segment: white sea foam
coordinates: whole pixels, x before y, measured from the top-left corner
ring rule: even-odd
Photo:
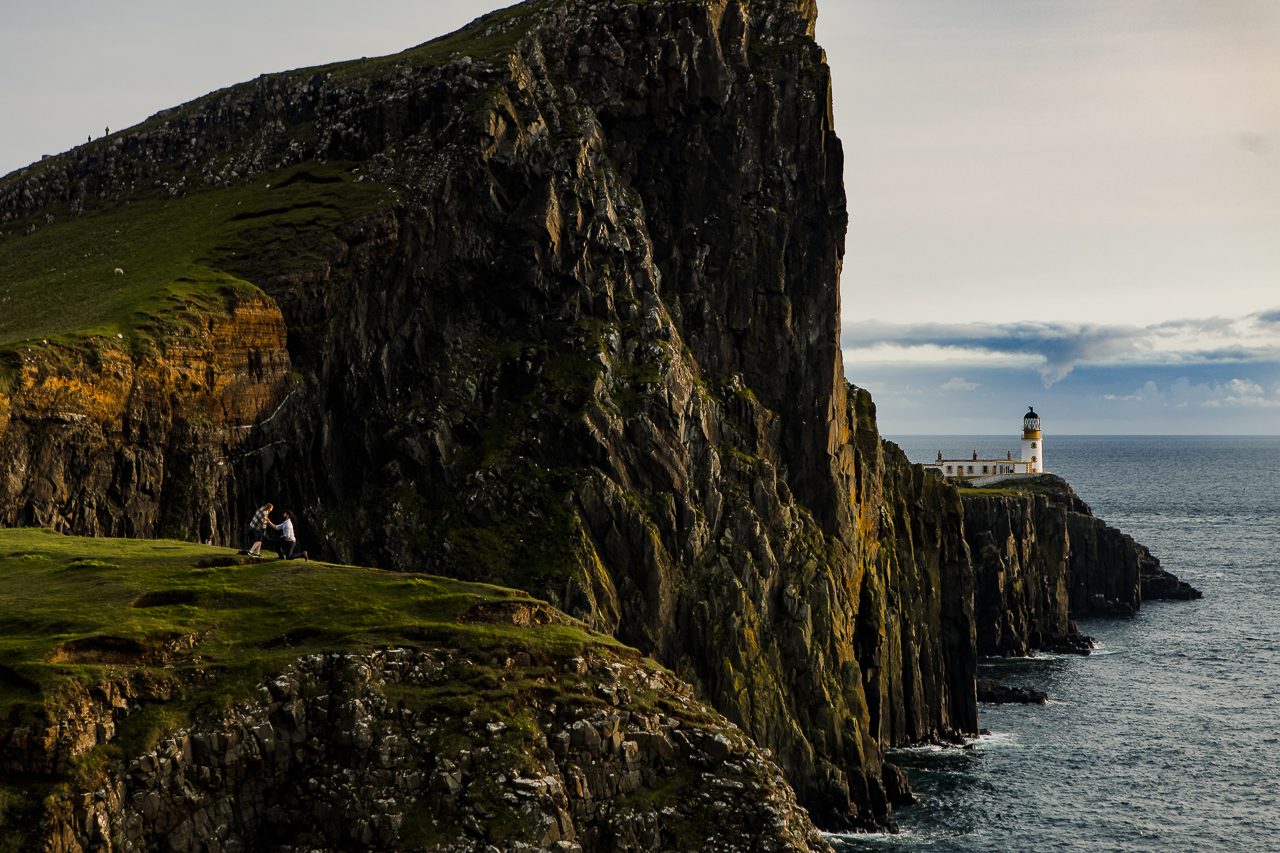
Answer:
[[[1009,732],[993,732],[981,735],[968,742],[979,750],[993,748],[1016,748],[1020,746],[1019,739],[1015,733]]]
[[[890,752],[907,753],[936,753],[958,748],[954,746],[935,744],[922,744],[922,745],[903,747],[895,747]]]
[[[870,843],[878,845],[892,846],[907,845],[915,846],[918,842],[925,840],[928,836],[908,828],[904,828],[895,833],[884,832],[850,833],[831,833],[823,832],[822,835],[828,840],[853,842],[858,843]]]

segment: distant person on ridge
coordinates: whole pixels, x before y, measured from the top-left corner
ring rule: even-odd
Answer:
[[[249,529],[251,544],[245,553],[250,556],[260,557],[262,545],[265,537],[267,526],[276,529],[276,525],[271,522],[269,517],[274,505],[270,503],[264,503],[256,512],[249,523]]]
[[[299,552],[294,527],[294,514],[287,510],[283,513],[284,521],[275,527],[279,533],[279,538],[276,542],[275,547],[281,559],[289,560],[301,557],[305,562],[309,559],[307,550]]]

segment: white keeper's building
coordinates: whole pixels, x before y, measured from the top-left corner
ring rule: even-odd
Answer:
[[[1044,473],[1044,446],[1040,417],[1030,406],[1022,423],[1021,455],[1019,459],[1014,459],[1012,451],[1007,452],[1006,458],[980,459],[974,450],[972,458],[958,459],[945,459],[940,450],[935,462],[923,466],[928,470],[935,470],[947,477],[971,479],[979,484],[1020,476],[1028,476]]]

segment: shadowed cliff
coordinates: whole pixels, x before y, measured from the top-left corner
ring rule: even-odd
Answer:
[[[333,554],[523,587],[665,662],[776,755],[803,801],[828,826],[880,824],[906,784],[882,766],[882,747],[975,731],[971,578],[956,496],[880,446],[869,398],[846,391],[838,348],[838,278],[845,223],[841,148],[831,125],[829,73],[813,37],[814,5],[794,2],[530,2],[480,20],[465,31],[394,57],[265,77],[162,114],[141,126],[37,165],[0,183],[1,254],[51,233],[83,231],[109,216],[197,197],[226,237],[186,252],[202,270],[189,289],[217,296],[213,308],[188,312],[195,295],[116,313],[121,366],[100,358],[111,340],[73,329],[47,344],[16,343],[3,403],[10,467],[0,492],[4,520],[88,533],[161,534],[233,542],[249,510],[264,496],[304,509],[310,543]],[[255,298],[273,315],[237,362],[200,349]],[[103,387],[106,374],[124,376],[97,408],[81,386]],[[324,186],[332,200],[289,199],[299,188]],[[101,263],[140,269],[108,245]],[[36,405],[57,384],[71,385],[55,405]],[[140,377],[146,365],[169,368],[151,382]],[[166,287],[163,264],[142,263]]]

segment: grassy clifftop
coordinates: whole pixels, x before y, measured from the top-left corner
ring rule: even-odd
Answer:
[[[531,695],[593,704],[592,685],[556,677],[564,659],[582,654],[639,663],[639,655],[606,637],[591,632],[522,592],[440,578],[318,562],[251,560],[228,550],[179,542],[66,537],[41,529],[0,530],[0,818],[0,851],[30,849],[50,796],[63,797],[102,786],[104,769],[145,753],[174,732],[223,718],[240,702],[253,701],[259,685],[308,655],[329,652],[359,654],[390,647],[446,650],[460,661],[436,684],[395,687],[395,701],[433,710],[462,723],[478,714],[513,731],[514,749],[523,750],[525,733],[536,728],[526,712]],[[515,656],[525,664],[516,670],[493,664]]]
[[[336,157],[325,141],[350,129],[330,115],[309,86],[317,80],[342,103],[352,100],[346,93],[390,85],[398,73],[430,68],[465,56],[480,61],[501,59],[533,23],[542,4],[535,2],[487,15],[459,31],[396,54],[274,74],[210,94],[161,113],[140,124],[0,178],[0,332],[0,357],[18,347],[74,342],[98,335],[155,337],[152,326],[216,307],[237,293],[251,293],[264,277],[316,266],[331,255],[335,229],[390,205],[393,191],[369,178],[365,162],[372,150],[355,151],[352,158]]]
[[[43,530],[0,530],[0,720],[18,721],[56,715],[61,697],[79,686],[91,686],[127,672],[143,672],[172,691],[173,699],[127,723],[131,735],[152,741],[158,728],[181,723],[190,714],[245,697],[262,678],[305,654],[329,650],[360,651],[394,645],[441,645],[484,652],[498,650],[560,656],[578,654],[590,647],[634,655],[611,639],[591,632],[522,592],[428,576],[303,561],[248,560],[229,550],[176,542],[70,538]]]
[[[388,198],[387,190],[370,182],[359,182],[349,165],[311,163],[263,174],[244,184],[177,197],[153,191],[128,202],[75,217],[53,216],[53,221],[29,233],[11,229],[0,236],[0,349],[8,349],[27,341],[72,338],[96,334],[135,334],[153,319],[208,300],[219,303],[228,295],[255,290],[249,281],[265,270],[278,275],[318,262],[336,226],[377,210]]]
[[[0,853],[67,844],[57,849],[98,849],[107,842],[132,849],[204,849],[222,845],[452,850],[463,840],[506,849],[576,840],[590,850],[598,839],[618,837],[627,849],[725,849],[725,833],[755,849],[828,850],[774,765],[726,720],[693,698],[691,688],[634,651],[517,591],[420,575],[314,562],[252,561],[231,551],[179,542],[72,538],[33,528],[0,532]],[[746,816],[741,826],[724,827],[710,817],[718,808]],[[707,779],[727,779],[725,792],[708,786]]]

